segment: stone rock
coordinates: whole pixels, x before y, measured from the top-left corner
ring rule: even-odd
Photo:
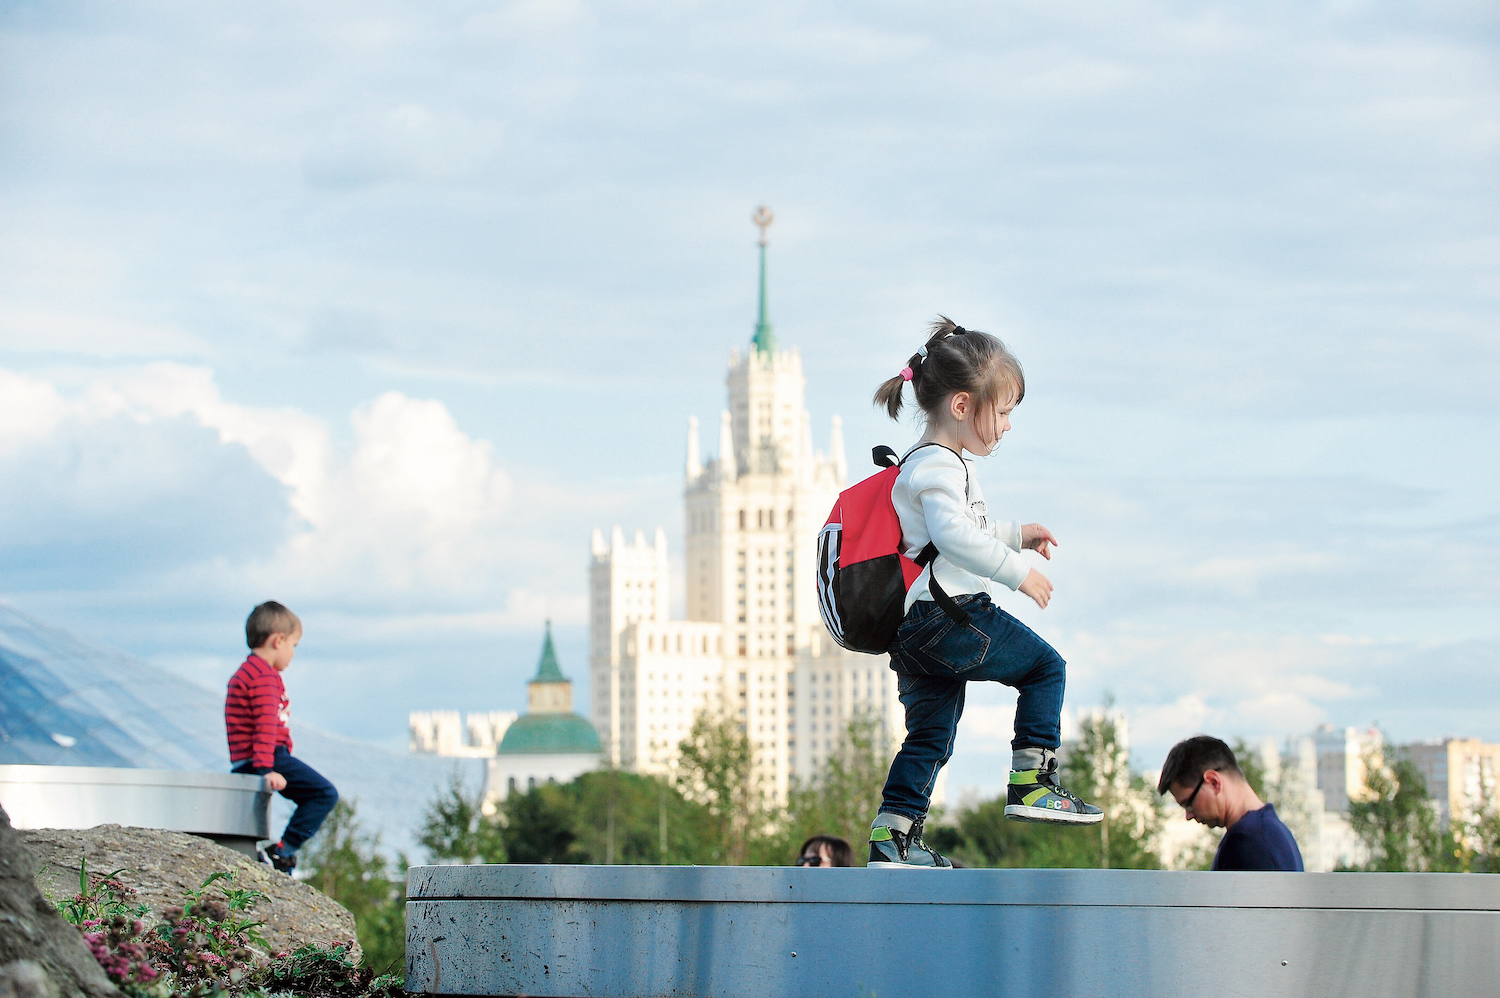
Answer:
[[[325,946],[356,940],[355,920],[348,910],[315,888],[205,838],[184,833],[109,824],[84,830],[36,829],[17,832],[42,866],[35,879],[36,886],[57,900],[77,893],[81,857],[86,859],[90,873],[106,874],[122,869],[119,879],[137,892],[135,902],[147,904],[158,919],[166,908],[182,904],[185,891],[199,888],[208,875],[221,870],[234,871],[233,887],[259,890],[268,895],[249,914],[265,923],[260,929],[274,951],[290,951],[306,944]],[[360,950],[356,941],[350,955],[358,960]],[[216,897],[220,880],[208,894]]]
[[[36,887],[38,864],[10,824],[9,816],[0,807],[0,993],[17,998],[124,998],[106,977],[76,929],[67,923]]]
[[[47,974],[37,962],[29,960],[16,960],[0,967],[0,998],[58,998],[58,989]]]

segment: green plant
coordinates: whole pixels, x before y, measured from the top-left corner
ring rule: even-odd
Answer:
[[[135,892],[118,879],[119,874],[128,872],[124,867],[107,874],[90,877],[85,856],[80,862],[78,893],[54,905],[67,921],[76,926],[86,921],[108,918],[115,915],[142,918],[150,911],[145,904],[128,904]]]
[[[249,910],[267,895],[255,890],[231,889],[233,872],[217,871],[204,880],[198,889],[185,892],[184,905],[172,907],[163,912],[164,921],[156,927],[148,948],[172,973],[175,985],[200,993],[240,985],[256,957],[251,947],[270,948],[260,931],[261,921],[248,916]],[[207,897],[210,888],[219,881],[219,897]]]
[[[57,908],[66,920],[78,928],[86,945],[113,984],[129,995],[147,996],[160,984],[161,970],[152,963],[144,919],[150,910],[143,904],[130,904],[135,892],[117,878],[124,869],[90,879],[85,858],[80,861],[79,892],[57,904]]]
[[[357,814],[357,801],[340,801],[329,815],[319,833],[302,856],[307,882],[345,907],[354,917],[365,968],[375,973],[403,971],[405,950],[404,891],[405,858],[400,856],[394,865],[380,850],[380,836],[365,832]]]
[[[376,976],[368,967],[362,967],[351,960],[352,942],[326,947],[311,945],[301,947],[289,954],[280,955],[258,970],[255,976],[256,984],[272,992],[289,991],[301,996],[346,995],[363,995]]]

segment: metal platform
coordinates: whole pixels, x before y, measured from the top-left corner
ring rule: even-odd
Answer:
[[[256,842],[269,838],[271,793],[264,788],[264,777],[240,774],[123,768],[28,765],[0,765],[0,799],[15,828],[88,828],[107,823],[190,832],[254,856]]]
[[[717,998],[887,998],[1045,995],[1052,998],[1208,996],[1445,996],[1500,994],[1500,877],[1486,875],[1257,873],[1067,870],[990,870],[922,871],[843,869],[545,866],[412,867],[408,876],[406,990],[458,995],[526,995],[535,998],[710,996]]]

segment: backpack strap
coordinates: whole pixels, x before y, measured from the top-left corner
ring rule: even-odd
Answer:
[[[929,572],[928,589],[934,600],[950,619],[961,626],[969,625],[971,618],[941,586],[933,573]],[[916,564],[925,569],[937,558],[939,552],[935,544],[930,541],[914,560]]]
[[[872,459],[877,466],[887,468],[901,465],[916,451],[929,446],[941,447],[958,457],[966,472],[965,500],[969,497],[968,467],[959,453],[937,442],[928,442],[915,446],[897,461],[895,457],[896,452],[883,444],[872,449]],[[961,626],[969,625],[971,618],[941,586],[930,571],[928,589],[934,600],[950,619]],[[913,561],[920,567],[926,569],[935,561],[939,554],[936,544],[929,542]]]
[[[961,465],[964,469],[966,478],[965,491],[965,501],[969,499],[970,492],[968,468],[967,462],[963,459],[960,453],[940,443],[930,441],[915,446],[902,457],[898,463],[902,464],[921,448],[937,446],[947,450],[959,459]],[[875,451],[889,451],[893,456],[895,452],[886,447],[877,447]],[[881,463],[877,458],[876,464]],[[889,465],[882,465],[889,468]]]

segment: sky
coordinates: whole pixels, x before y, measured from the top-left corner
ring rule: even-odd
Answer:
[[[288,602],[308,625],[288,682],[295,718],[399,749],[410,709],[521,709],[548,618],[564,665],[587,702],[586,569],[591,528],[664,529],[679,556],[686,421],[722,410],[728,352],[747,343],[755,320],[755,206],[771,205],[770,312],[780,344],[801,350],[818,446],[839,414],[855,474],[874,443],[908,444],[921,428],[890,423],[868,403],[939,312],[1003,337],[1027,367],[1028,396],[980,478],[995,515],[1047,524],[1059,537],[1051,607],[1004,600],[1069,660],[1069,710],[1112,701],[1128,713],[1137,764],[1154,767],[1172,741],[1198,731],[1256,739],[1304,734],[1318,724],[1379,726],[1398,742],[1460,734],[1500,741],[1500,335],[1500,12],[1482,3],[1330,3],[604,4],[599,3],[0,3],[0,598],[42,619],[216,687],[240,660],[243,615],[260,599]],[[971,692],[949,784],[993,791],[1003,777],[1013,694],[998,688]]]

